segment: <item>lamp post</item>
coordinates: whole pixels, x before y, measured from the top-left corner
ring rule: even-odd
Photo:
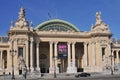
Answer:
[[[10,54],[12,57],[12,77],[11,78],[12,80],[15,79],[14,72],[14,56],[15,56],[17,51],[12,49],[11,51],[10,49]]]
[[[110,66],[111,70],[111,75],[115,74],[113,72],[113,67],[112,58],[115,56],[111,55],[109,56],[111,60],[111,68]]]
[[[56,56],[53,56],[54,64],[54,78],[58,77],[56,75],[56,63],[55,65]]]

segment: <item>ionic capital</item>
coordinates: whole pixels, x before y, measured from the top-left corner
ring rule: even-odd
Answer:
[[[34,41],[33,38],[30,38],[30,42],[33,42]]]
[[[39,43],[37,43],[36,46],[39,47]]]
[[[84,45],[87,45],[88,43],[89,42],[84,42]]]
[[[72,41],[72,45],[75,45],[76,44],[75,40],[73,43]]]
[[[41,42],[38,40],[37,39],[36,44],[39,44]]]
[[[58,41],[55,41],[54,44],[58,44]]]
[[[92,41],[91,44],[96,44],[96,42],[94,41]]]
[[[53,44],[52,40],[51,42],[50,40],[49,44]]]
[[[114,53],[114,50],[112,50],[112,53]]]
[[[67,45],[70,45],[71,43],[72,42],[67,42]]]
[[[119,51],[120,50],[116,50],[117,54]]]

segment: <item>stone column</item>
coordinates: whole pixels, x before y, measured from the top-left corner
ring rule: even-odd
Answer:
[[[66,44],[68,45],[68,66],[71,66],[71,57],[70,46],[71,43]]]
[[[2,68],[2,51],[0,51],[0,71]]]
[[[57,53],[57,43],[59,42],[55,42],[54,45],[54,55],[55,63],[56,73],[59,73],[59,69],[57,65],[58,64],[57,61],[58,54]]]
[[[26,40],[25,45],[25,53],[26,51],[25,55],[26,53],[25,60],[27,68],[28,70],[29,68],[29,51],[30,53],[29,49],[30,45],[29,47],[29,42],[30,41]]]
[[[111,51],[112,51],[111,48],[111,43],[109,41],[108,45],[108,49],[109,53],[108,51],[108,56],[112,54]]]
[[[24,43],[23,45],[23,56],[25,63],[26,61],[26,47]]]
[[[49,42],[50,46],[50,64],[49,73],[54,73],[54,69],[53,66],[54,68],[53,63],[53,42]]]
[[[96,62],[95,59],[95,42],[92,42],[92,64],[94,67]]]
[[[117,59],[117,65],[119,62],[119,51],[117,49],[116,53]]]
[[[88,62],[86,61],[88,61],[87,56],[88,56],[87,51],[88,53],[87,48],[87,43],[84,43],[84,67],[88,66]]]
[[[75,65],[75,42],[73,42],[72,45],[72,63],[73,73],[76,73],[77,71],[77,69]]]
[[[30,46],[30,67],[32,73],[34,71],[33,64],[33,41],[31,41]]]
[[[69,42],[67,43],[68,49],[68,62],[67,73],[71,73],[72,72],[72,68],[71,70],[72,67],[71,60],[71,53],[70,49],[71,51],[70,46],[71,43]]]
[[[36,56],[37,66],[36,70],[40,72],[39,61],[39,40],[36,44],[36,54],[37,52]]]
[[[18,65],[17,65],[18,64],[16,60],[18,60],[18,55],[17,52],[18,52],[17,39],[14,40],[14,46],[13,46],[13,50],[16,50],[16,52],[13,52],[15,55],[14,55],[13,60],[14,60],[14,69],[15,69],[15,74],[17,71],[16,70],[18,68]],[[24,55],[24,52],[23,55]],[[23,56],[22,56],[23,57]],[[24,59],[24,58],[23,59]]]
[[[114,49],[111,54],[112,54],[113,58],[112,56],[112,62],[113,68],[115,63],[114,58]]]

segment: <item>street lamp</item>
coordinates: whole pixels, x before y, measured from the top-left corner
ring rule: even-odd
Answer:
[[[10,49],[10,54],[12,57],[12,77],[11,78],[12,80],[15,79],[14,72],[14,56],[15,56],[17,51],[12,49],[11,51]]]
[[[58,77],[56,75],[56,66],[55,62],[57,57],[55,56],[53,56],[54,62],[54,78]]]
[[[111,68],[110,66],[111,70],[111,75],[113,75],[113,67],[112,58],[115,56],[111,55],[109,56],[111,60]]]

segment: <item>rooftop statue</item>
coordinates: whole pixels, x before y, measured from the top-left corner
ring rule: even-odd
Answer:
[[[21,7],[19,14],[19,19],[25,18],[25,12],[23,7]]]
[[[102,21],[101,16],[101,12],[96,12],[96,24],[91,26],[91,30],[97,32],[110,32],[109,27],[107,24]]]
[[[101,12],[96,12],[96,24],[100,24],[102,21],[101,16]]]
[[[15,26],[23,28],[23,27],[27,27],[28,25],[28,23],[25,17],[25,11],[23,7],[21,7],[19,14],[18,19],[15,24]]]

